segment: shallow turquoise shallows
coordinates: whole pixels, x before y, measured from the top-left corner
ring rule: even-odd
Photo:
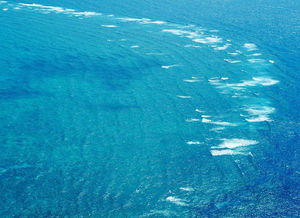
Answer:
[[[0,217],[9,217],[186,217],[300,217],[300,211],[300,137],[299,109],[300,49],[300,4],[289,0],[261,1],[182,0],[142,1],[90,1],[69,0],[63,1],[0,1],[0,191]]]

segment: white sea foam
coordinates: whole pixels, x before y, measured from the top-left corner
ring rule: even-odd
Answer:
[[[203,123],[211,123],[212,121],[208,119],[204,118],[202,120]]]
[[[204,38],[197,38],[192,40],[197,43],[208,44],[216,43],[220,43],[222,42],[222,38],[209,36]]]
[[[214,121],[210,123],[212,123],[212,124],[224,126],[237,126],[237,124],[229,123],[231,122],[218,121]]]
[[[224,59],[225,62],[226,60],[226,62],[234,64],[235,63],[239,63],[242,61],[240,60],[236,60],[228,59]]]
[[[204,39],[195,39],[192,41],[199,43],[207,44],[206,43],[208,42]]]
[[[248,59],[247,61],[251,63],[263,63],[266,61],[263,59]]]
[[[134,45],[130,46],[130,48],[139,48],[141,46],[137,45]]]
[[[230,78],[226,77],[221,77],[221,80],[228,80]]]
[[[139,22],[150,21],[150,19],[144,18],[136,18],[125,17],[121,18],[116,18],[122,21],[129,22]]]
[[[82,16],[86,17],[97,16],[101,15],[101,13],[94,12],[90,12],[87,11],[83,12],[67,12],[66,14],[74,15],[75,16]]]
[[[102,27],[111,28],[117,28],[119,26],[115,25],[101,25]]]
[[[170,196],[166,198],[166,201],[168,201],[180,206],[187,206],[188,204],[183,200],[179,198],[172,196]]]
[[[272,121],[272,119],[268,116],[271,114],[275,112],[275,108],[267,106],[249,106],[244,109],[247,113],[248,111],[248,118],[245,119],[246,121],[251,122],[257,122]]]
[[[70,9],[65,9],[61,7],[52,6],[48,6],[39,4],[31,4],[23,3],[19,3],[19,5],[28,7],[33,8],[37,8],[41,9],[55,12],[60,13],[69,12],[73,12],[76,10]]]
[[[197,118],[190,118],[185,120],[187,122],[200,122],[201,120]]]
[[[119,20],[132,22],[133,21],[140,21],[143,19],[133,18],[118,18]]]
[[[204,113],[205,111],[199,109],[195,109],[196,112],[200,113]]]
[[[1,9],[4,11],[8,11],[10,9],[6,8]]]
[[[217,146],[214,146],[211,148],[216,149],[223,149],[221,148],[228,149],[234,149],[242,147],[244,147],[252,145],[258,144],[258,141],[245,139],[234,138],[232,139],[221,139],[223,142]]]
[[[166,22],[164,21],[155,21],[148,19],[150,20],[142,21],[140,22],[143,24],[155,24],[159,25],[166,24]]]
[[[191,145],[195,145],[204,144],[198,141],[187,141],[186,144]]]
[[[264,86],[271,86],[276,84],[280,82],[277,80],[265,77],[253,77],[253,80],[260,84]]]
[[[239,55],[239,53],[235,52],[228,52],[227,54],[234,56]]]
[[[267,121],[269,122],[273,120],[271,119],[266,115],[258,115],[258,116],[251,118],[246,118],[245,120],[249,122],[262,122]]]
[[[182,81],[190,83],[200,82],[200,81],[197,77],[193,77],[190,79],[185,79]]]
[[[236,126],[238,125],[229,122],[219,121],[213,121],[209,119],[203,118],[202,118],[201,122],[203,123],[207,123],[223,126]]]
[[[163,25],[161,24],[166,24],[166,22],[164,21],[152,21],[148,23],[157,24]]]
[[[232,87],[237,87],[254,86],[260,85],[265,86],[271,86],[276,84],[280,82],[278,81],[268,77],[253,77],[252,80],[245,80],[240,83],[227,84],[227,86]]]
[[[177,29],[163,29],[162,32],[166,32],[176,35],[185,37],[189,38],[193,38],[199,36],[199,33],[185,30]]]
[[[160,25],[165,24],[168,22],[162,21],[158,21],[157,19],[157,21],[146,18],[136,18],[125,17],[121,18],[116,18],[124,22],[137,22],[143,24],[156,24]]]
[[[176,64],[172,65],[166,65],[160,67],[164,69],[169,69],[177,66],[179,65]]]
[[[245,48],[249,51],[253,51],[258,49],[256,45],[253,43],[246,43],[242,46]]]
[[[250,56],[261,56],[263,54],[259,53],[254,53],[252,54],[248,55]]]
[[[264,86],[269,86],[274,85],[280,82],[277,80],[272,79],[267,77],[253,77],[253,81],[254,81],[258,84],[260,84]]]
[[[193,98],[190,96],[177,95],[178,98],[187,99]]]
[[[180,187],[179,189],[183,191],[191,192],[194,191],[194,188],[188,187]]]
[[[214,37],[206,37],[205,40],[206,40],[210,43],[221,43],[222,42],[222,38],[220,38],[216,36]]]
[[[245,153],[241,152],[228,149],[225,150],[212,150],[210,151],[212,156],[216,156],[229,155],[242,155]]]
[[[38,9],[42,11],[50,12],[61,13],[74,16],[81,16],[88,17],[101,15],[101,13],[85,11],[83,12],[77,11],[73,9],[68,9],[60,7],[52,6],[48,6],[39,4],[19,3],[18,5],[22,7],[34,8]]]
[[[178,36],[183,35],[189,33],[188,31],[176,29],[164,29],[161,31],[171,33],[175,35],[180,35]]]
[[[212,79],[208,79],[209,83],[213,85],[217,85],[216,86],[222,85],[222,84],[219,79],[215,78],[210,78]]]
[[[186,79],[183,81],[191,83],[199,82],[201,80],[190,79]]]
[[[251,114],[253,115],[268,114],[275,112],[275,108],[274,107],[264,106],[250,106],[250,107],[248,106],[245,110]]]
[[[32,3],[34,4],[24,3],[19,3],[19,5],[30,7],[34,7],[45,8],[54,8],[51,6],[45,6],[40,4],[36,4]]]
[[[228,43],[222,46],[216,47],[215,46],[214,50],[226,50],[231,44]]]

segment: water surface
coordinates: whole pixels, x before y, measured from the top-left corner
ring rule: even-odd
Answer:
[[[299,213],[299,135],[298,96],[299,18],[299,5],[291,1],[285,3],[280,1],[274,6],[261,2],[239,4],[239,1],[216,1],[212,2],[177,1],[147,2],[139,3],[115,2],[41,1],[31,2],[1,1],[0,28],[0,108],[1,151],[0,160],[1,192],[1,216],[6,217],[297,217]],[[289,11],[279,15],[277,11]]]

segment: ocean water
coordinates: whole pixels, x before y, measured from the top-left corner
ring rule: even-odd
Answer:
[[[238,0],[224,1],[167,0],[159,1],[90,1],[55,1],[38,0],[34,1],[0,1],[0,165],[0,217],[300,217],[299,109],[300,5],[297,1],[264,1],[256,0],[247,2]]]

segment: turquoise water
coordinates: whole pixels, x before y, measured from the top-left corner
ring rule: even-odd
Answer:
[[[238,1],[225,2],[165,1],[159,2],[118,2],[40,1],[34,2],[0,1],[0,14],[0,116],[1,152],[0,157],[1,217],[299,217],[299,98],[298,76],[299,70],[299,3],[278,1],[276,7],[264,2],[242,4]]]

